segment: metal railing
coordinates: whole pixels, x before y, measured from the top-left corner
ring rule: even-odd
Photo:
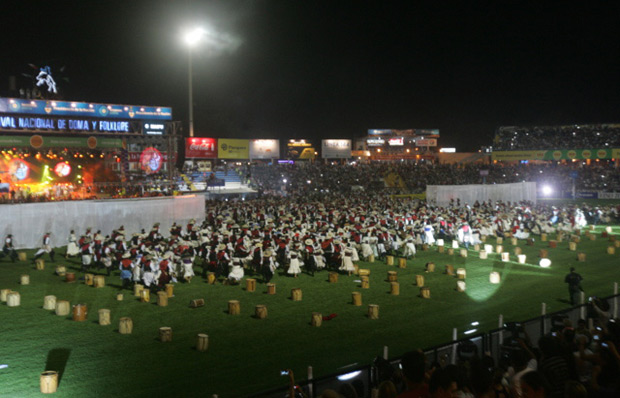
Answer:
[[[487,354],[493,358],[496,364],[500,362],[505,351],[503,344],[511,331],[504,326],[499,328],[428,348],[423,350],[427,359],[427,364],[436,363],[444,364],[455,363],[458,359],[457,349],[460,344],[469,344],[473,343],[476,347],[478,355]],[[296,383],[309,398],[318,397],[324,390],[329,389],[337,390],[343,383],[339,378],[346,374],[352,377],[346,381],[363,385],[364,397],[370,397],[372,388],[380,382],[376,375],[376,367],[372,364],[349,369],[344,372],[340,372]],[[587,319],[589,303],[584,303],[577,306],[552,313],[543,315],[520,322],[530,341],[535,344],[540,338],[552,330],[552,320],[557,317],[567,318],[576,326],[578,319]],[[288,397],[288,387],[282,387],[252,395],[251,398],[279,398]],[[608,301],[614,319],[618,314],[618,304],[620,296],[617,292],[618,284],[614,283],[614,295],[601,299]],[[394,368],[400,364],[401,357],[387,359]],[[503,323],[501,314],[498,323]],[[545,306],[543,303],[543,314]]]

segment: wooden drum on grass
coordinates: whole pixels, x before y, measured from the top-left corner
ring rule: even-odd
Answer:
[[[361,278],[361,288],[365,289],[369,289],[369,278],[368,276],[364,276],[362,277]]]
[[[229,300],[228,303],[228,313],[231,315],[239,315],[240,313],[240,302],[237,300]]]
[[[399,283],[397,282],[390,282],[390,294],[393,295],[399,295]]]
[[[12,291],[9,289],[3,289],[1,290],[0,291],[0,301],[2,302],[6,302],[7,300],[7,295]]]
[[[55,271],[57,275],[62,277],[66,275],[66,267],[64,266],[57,266],[55,270]]]
[[[275,295],[276,293],[276,285],[272,283],[268,283],[267,286],[267,294],[271,295]]]
[[[66,316],[69,314],[70,310],[70,302],[65,300],[57,300],[56,305],[55,312],[57,316]]]
[[[362,294],[359,292],[353,292],[352,295],[352,302],[354,306],[361,306],[362,304]]]
[[[28,261],[27,260],[27,254],[24,252],[18,252],[17,254],[18,256],[18,260],[22,262]]]
[[[44,270],[45,268],[45,260],[40,258],[35,260],[35,266],[37,270]]]
[[[291,290],[291,297],[292,301],[302,301],[302,290],[299,288],[295,288]]]
[[[190,305],[189,303],[190,308],[197,308],[201,307],[205,305],[205,303],[204,299],[200,298],[201,299],[195,299],[190,301]]]
[[[430,288],[428,287],[421,287],[420,292],[421,297],[426,299],[430,299],[431,295],[430,294]]]
[[[387,278],[388,282],[394,282],[398,280],[397,272],[395,271],[388,271],[387,274]]]
[[[105,287],[105,276],[101,275],[96,275],[94,278],[94,280],[93,284],[95,288],[101,288]]]
[[[386,264],[389,266],[393,266],[394,264],[394,256],[390,255],[386,256]]]
[[[52,295],[49,295],[44,297],[44,301],[43,308],[46,310],[55,310],[56,306],[56,296]]]
[[[208,335],[206,334],[198,334],[197,337],[196,349],[199,351],[203,352],[207,351],[208,347]]]
[[[106,325],[110,325],[111,323],[110,310],[108,309],[99,309],[98,312],[99,320],[99,324],[103,326]]]
[[[249,279],[246,279],[246,291],[251,292],[255,292],[256,288],[256,279],[251,278],[247,278]]]
[[[168,304],[168,294],[164,291],[159,291],[157,294],[157,305],[162,307],[166,307]]]
[[[379,305],[374,304],[370,304],[368,307],[368,318],[374,320],[379,319]]]
[[[55,371],[46,371],[41,373],[40,378],[40,389],[41,393],[48,394],[57,392],[58,380],[58,373]]]
[[[165,286],[165,290],[167,294],[167,297],[170,298],[174,296],[174,285],[172,284],[166,284]]]
[[[170,327],[160,327],[159,330],[159,338],[161,342],[171,342],[172,340],[172,328]]]
[[[74,283],[76,280],[75,273],[73,272],[66,272],[65,277],[65,282],[70,283]]]
[[[88,310],[87,305],[83,304],[78,304],[73,306],[73,310],[72,317],[74,321],[76,321],[80,322],[85,321],[87,316]]]
[[[135,284],[133,290],[135,298],[136,297],[141,297],[141,293],[144,289],[144,286],[140,284]]]
[[[28,285],[30,284],[30,280],[29,275],[24,275],[26,274],[22,275],[21,274],[20,280],[20,284],[23,285]]]
[[[20,306],[20,295],[18,292],[12,291],[8,293],[7,298],[7,306],[10,307],[15,307]]]
[[[315,327],[320,327],[322,324],[322,314],[317,312],[313,312],[312,315],[311,321],[311,325]]]
[[[216,280],[215,274],[212,272],[208,272],[207,275],[207,282],[210,284],[214,284]]]
[[[416,285],[419,287],[423,287],[424,285],[424,276],[422,275],[416,275]]]
[[[267,307],[264,305],[256,305],[255,308],[255,317],[258,319],[266,319],[268,314]]]
[[[142,289],[140,292],[140,301],[146,303],[150,302],[150,290],[146,289]]]
[[[329,275],[329,282],[332,283],[337,283],[338,281],[338,273],[334,272],[330,272]]]
[[[84,280],[86,285],[91,286],[94,284],[94,279],[95,275],[91,273],[86,273],[84,276]]]
[[[123,317],[119,319],[119,333],[122,334],[131,334],[133,330],[133,323],[131,318],[127,317]]]

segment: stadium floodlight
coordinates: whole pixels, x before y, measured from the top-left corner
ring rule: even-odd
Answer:
[[[345,381],[350,380],[360,375],[361,373],[361,371],[356,371],[348,373],[339,376],[337,377],[339,381]]]
[[[539,263],[540,267],[545,268],[546,268],[550,267],[551,263],[551,260],[547,258],[542,258]]]
[[[196,27],[196,28],[186,31],[183,36],[184,41],[188,49],[188,77],[189,111],[189,136],[193,138],[194,134],[193,105],[193,93],[192,82],[193,78],[192,67],[192,48],[196,46],[202,39],[206,35],[207,31],[200,27]]]
[[[544,196],[549,196],[553,193],[553,189],[548,185],[544,185],[542,188],[542,192]]]

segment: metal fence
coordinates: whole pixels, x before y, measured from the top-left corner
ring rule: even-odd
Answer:
[[[511,332],[509,328],[503,326],[496,329],[428,348],[423,350],[427,359],[427,364],[437,363],[444,365],[457,362],[458,348],[461,344],[474,345],[478,354],[488,354],[494,359],[496,364],[501,364],[507,348],[503,343],[510,338]],[[377,368],[372,364],[371,364],[314,379],[307,379],[297,383],[307,397],[312,398],[317,397],[327,389],[337,390],[345,382],[360,386],[360,390],[365,391],[361,397],[370,398],[372,389],[381,381],[377,376]],[[554,320],[567,318],[576,326],[578,319],[586,319],[592,323],[592,318],[588,318],[589,303],[585,302],[580,305],[520,322],[523,329],[533,344],[537,343],[540,337],[552,331]],[[283,387],[252,395],[251,398],[279,398],[288,397],[288,387]],[[604,298],[609,303],[612,317],[617,319],[618,313],[618,303],[620,299],[618,292],[618,284],[614,283],[614,295]],[[387,361],[394,367],[398,367],[400,363],[400,358],[392,358]],[[498,324],[503,324],[501,314],[498,319]],[[541,310],[544,314],[544,303]]]

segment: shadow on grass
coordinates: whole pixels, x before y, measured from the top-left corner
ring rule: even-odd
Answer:
[[[56,348],[49,351],[44,371],[51,370],[58,372],[58,386],[60,385],[68,359],[71,353],[71,349],[65,348]]]

